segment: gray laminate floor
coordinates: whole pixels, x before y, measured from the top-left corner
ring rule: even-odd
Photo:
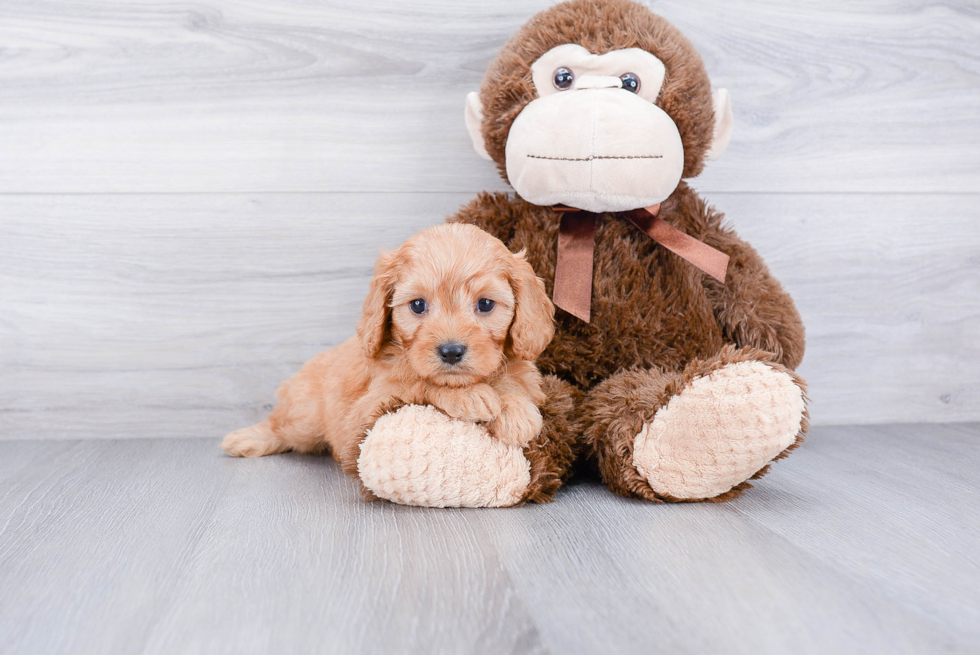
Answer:
[[[570,485],[554,504],[503,510],[433,510],[360,502],[356,488],[330,459],[289,455],[253,460],[229,460],[218,451],[217,440],[23,441],[0,443],[0,653],[389,653],[537,652],[564,653],[893,653],[980,652],[980,425],[816,428],[805,446],[742,498],[729,504],[655,505],[618,498],[594,483]]]

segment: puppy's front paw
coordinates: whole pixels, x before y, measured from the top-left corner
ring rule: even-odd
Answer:
[[[543,422],[540,410],[528,398],[505,403],[500,414],[488,427],[491,434],[502,441],[522,447],[526,447],[541,431]]]
[[[285,452],[288,448],[283,443],[272,431],[268,421],[232,432],[224,437],[221,446],[229,455],[237,457],[257,457]]]
[[[437,406],[453,418],[474,422],[490,422],[501,413],[501,401],[497,392],[487,384],[478,384],[473,386],[459,389],[445,389],[440,395]]]

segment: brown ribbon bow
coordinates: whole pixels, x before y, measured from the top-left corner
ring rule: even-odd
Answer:
[[[586,322],[590,322],[594,247],[597,214],[560,205],[552,208],[562,214],[559,232],[553,299],[555,305]],[[721,282],[725,281],[729,256],[683,232],[658,217],[660,204],[625,212],[624,217],[658,243]]]

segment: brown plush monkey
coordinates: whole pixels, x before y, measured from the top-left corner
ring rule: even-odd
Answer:
[[[483,468],[483,487],[459,489],[459,476],[442,463],[466,461],[481,448],[475,427],[414,407],[404,407],[371,430],[367,440],[394,442],[412,435],[412,467],[389,461],[379,477],[377,462],[361,462],[375,474],[365,485],[377,495],[423,505],[437,487],[441,505],[495,505],[549,501],[568,474],[596,464],[603,481],[616,493],[656,501],[726,500],[737,495],[802,440],[808,425],[804,384],[793,372],[804,355],[804,329],[792,302],[755,251],[721,223],[723,218],[681,180],[699,175],[705,162],[722,154],[731,133],[732,115],[726,91],[712,92],[701,58],[686,38],[663,18],[628,0],[572,0],[537,14],[503,47],[487,73],[480,91],[467,98],[466,120],[477,151],[494,162],[519,195],[482,194],[449,220],[476,224],[525,255],[559,306],[556,338],[539,360],[548,393],[542,433],[524,450],[520,464],[475,461],[469,465]],[[709,276],[710,265],[676,247],[678,239],[693,242],[704,256],[721,256],[721,271]]]

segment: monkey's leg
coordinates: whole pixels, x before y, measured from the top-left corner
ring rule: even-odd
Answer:
[[[727,346],[715,356],[690,363],[683,371],[642,370],[624,371],[615,374],[589,392],[582,411],[586,443],[596,457],[603,480],[616,493],[661,502],[665,501],[730,500],[751,486],[747,481],[765,475],[769,463],[786,455],[801,442],[807,428],[805,385],[801,380],[762,351]]]
[[[356,472],[365,488],[375,496],[403,504],[439,507],[504,507],[530,502],[549,502],[562,484],[575,458],[578,431],[574,429],[572,386],[546,375],[544,385],[547,398],[541,409],[543,423],[542,432],[523,449],[494,438],[480,425],[451,418],[429,406],[409,405],[379,419],[360,444]]]

